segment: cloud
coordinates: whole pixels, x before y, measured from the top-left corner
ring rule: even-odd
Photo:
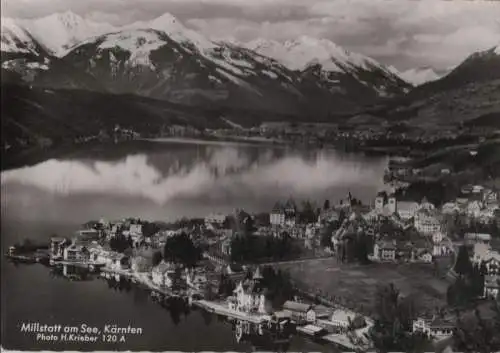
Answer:
[[[302,34],[329,39],[350,50],[359,52],[402,70],[417,66],[431,66],[437,69],[444,69],[457,64],[472,52],[497,45],[500,41],[500,2],[494,1],[442,0],[220,0],[8,0],[2,0],[3,15],[15,17],[38,17],[58,11],[70,10],[97,21],[105,21],[117,25],[154,18],[165,12],[169,12],[187,25],[213,38],[229,38],[244,42],[257,38],[268,38],[282,41],[295,38]]]
[[[276,160],[270,159],[264,155],[259,163],[251,165],[250,160],[235,149],[223,149],[214,154],[205,161],[201,161],[188,167],[170,170],[165,174],[152,164],[146,155],[132,155],[118,162],[96,162],[90,165],[80,161],[68,161],[50,160],[31,167],[2,172],[1,185],[8,191],[10,185],[21,184],[27,186],[34,186],[41,190],[60,195],[89,194],[100,194],[131,197],[148,199],[160,205],[164,205],[176,199],[209,197],[214,198],[232,194],[234,199],[243,194],[264,198],[280,196],[287,197],[290,193],[308,195],[334,188],[344,188],[350,186],[367,186],[375,189],[383,184],[382,178],[384,162],[364,163],[358,160],[345,159],[331,154],[318,154],[314,160],[307,160],[299,156],[292,155]]]

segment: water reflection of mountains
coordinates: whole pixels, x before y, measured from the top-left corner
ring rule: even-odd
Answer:
[[[264,146],[226,145],[185,144],[171,143],[159,143],[143,141],[135,141],[115,148],[81,151],[72,155],[68,160],[80,160],[93,168],[95,161],[117,163],[130,156],[147,156],[147,164],[157,170],[162,177],[187,174],[197,168],[205,169],[215,178],[227,175],[239,174],[261,165],[268,165],[292,155],[297,157],[309,164],[315,164],[319,158],[328,151],[306,150],[294,150]],[[341,157],[330,151],[336,158]]]

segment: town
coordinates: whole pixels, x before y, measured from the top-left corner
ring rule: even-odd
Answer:
[[[213,213],[202,219],[182,219],[173,223],[155,222],[132,218],[115,221],[100,220],[88,222],[72,236],[52,237],[47,252],[36,251],[37,261],[46,254],[50,266],[64,266],[64,275],[77,280],[77,275],[68,270],[72,266],[98,271],[102,277],[123,276],[150,289],[154,295],[188,297],[191,304],[239,321],[243,333],[246,324],[269,327],[284,327],[278,323],[293,324],[297,333],[350,349],[367,349],[380,346],[385,330],[400,330],[412,342],[435,342],[454,336],[462,324],[456,312],[474,312],[500,300],[500,223],[499,190],[478,185],[463,185],[455,199],[446,199],[435,205],[424,195],[419,199],[409,199],[396,190],[380,191],[371,204],[364,204],[350,193],[336,203],[326,199],[321,206],[309,201],[296,202],[293,198],[280,201],[267,213],[251,214],[239,209],[229,214]],[[22,251],[30,246],[23,244],[10,247],[9,256],[14,260],[30,259]],[[394,307],[394,312],[388,313],[381,308]],[[395,317],[402,321],[394,327]]]

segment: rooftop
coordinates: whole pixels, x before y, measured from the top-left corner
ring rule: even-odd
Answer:
[[[311,307],[311,305],[303,303],[301,303],[293,301],[286,301],[283,305],[283,309],[286,310],[300,312],[307,312]]]

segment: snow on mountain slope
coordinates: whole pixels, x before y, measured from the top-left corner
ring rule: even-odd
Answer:
[[[139,21],[123,27],[122,30],[133,29],[153,29],[162,31],[168,34],[170,38],[178,42],[183,43],[188,42],[193,44],[200,52],[204,52],[206,50],[214,49],[217,45],[200,34],[192,30],[187,28],[169,13],[166,13],[161,16],[150,21]]]
[[[301,72],[310,79],[314,79],[322,86],[332,92],[363,95],[384,97],[406,92],[411,86],[400,78],[394,71],[382,65],[373,59],[363,55],[351,52],[326,39],[320,39],[302,36],[295,40],[282,43],[271,40],[258,39],[247,43],[247,47],[265,56],[271,57],[280,62],[290,69]]]
[[[413,68],[400,73],[399,76],[404,80],[416,86],[420,85],[427,82],[436,80],[440,78],[441,76],[435,72],[432,68]]]
[[[51,52],[58,57],[64,56],[68,49],[86,39],[118,30],[110,24],[93,22],[85,19],[69,11],[62,13],[57,13],[44,17],[32,20],[19,20],[20,25],[27,29],[31,34],[35,38]]]
[[[9,53],[30,53],[35,54],[38,50],[37,46],[30,34],[25,29],[18,25],[14,19],[8,18],[1,18],[1,51]]]
[[[295,40],[287,41],[283,44],[276,41],[259,39],[247,43],[247,47],[263,55],[271,57],[283,63],[292,70],[305,70],[309,65],[319,64],[326,70],[330,71],[343,72],[347,69],[355,67],[356,68],[370,69],[371,66],[381,66],[378,62],[366,56],[348,51],[334,43],[326,39],[319,39],[307,36],[302,36]]]

